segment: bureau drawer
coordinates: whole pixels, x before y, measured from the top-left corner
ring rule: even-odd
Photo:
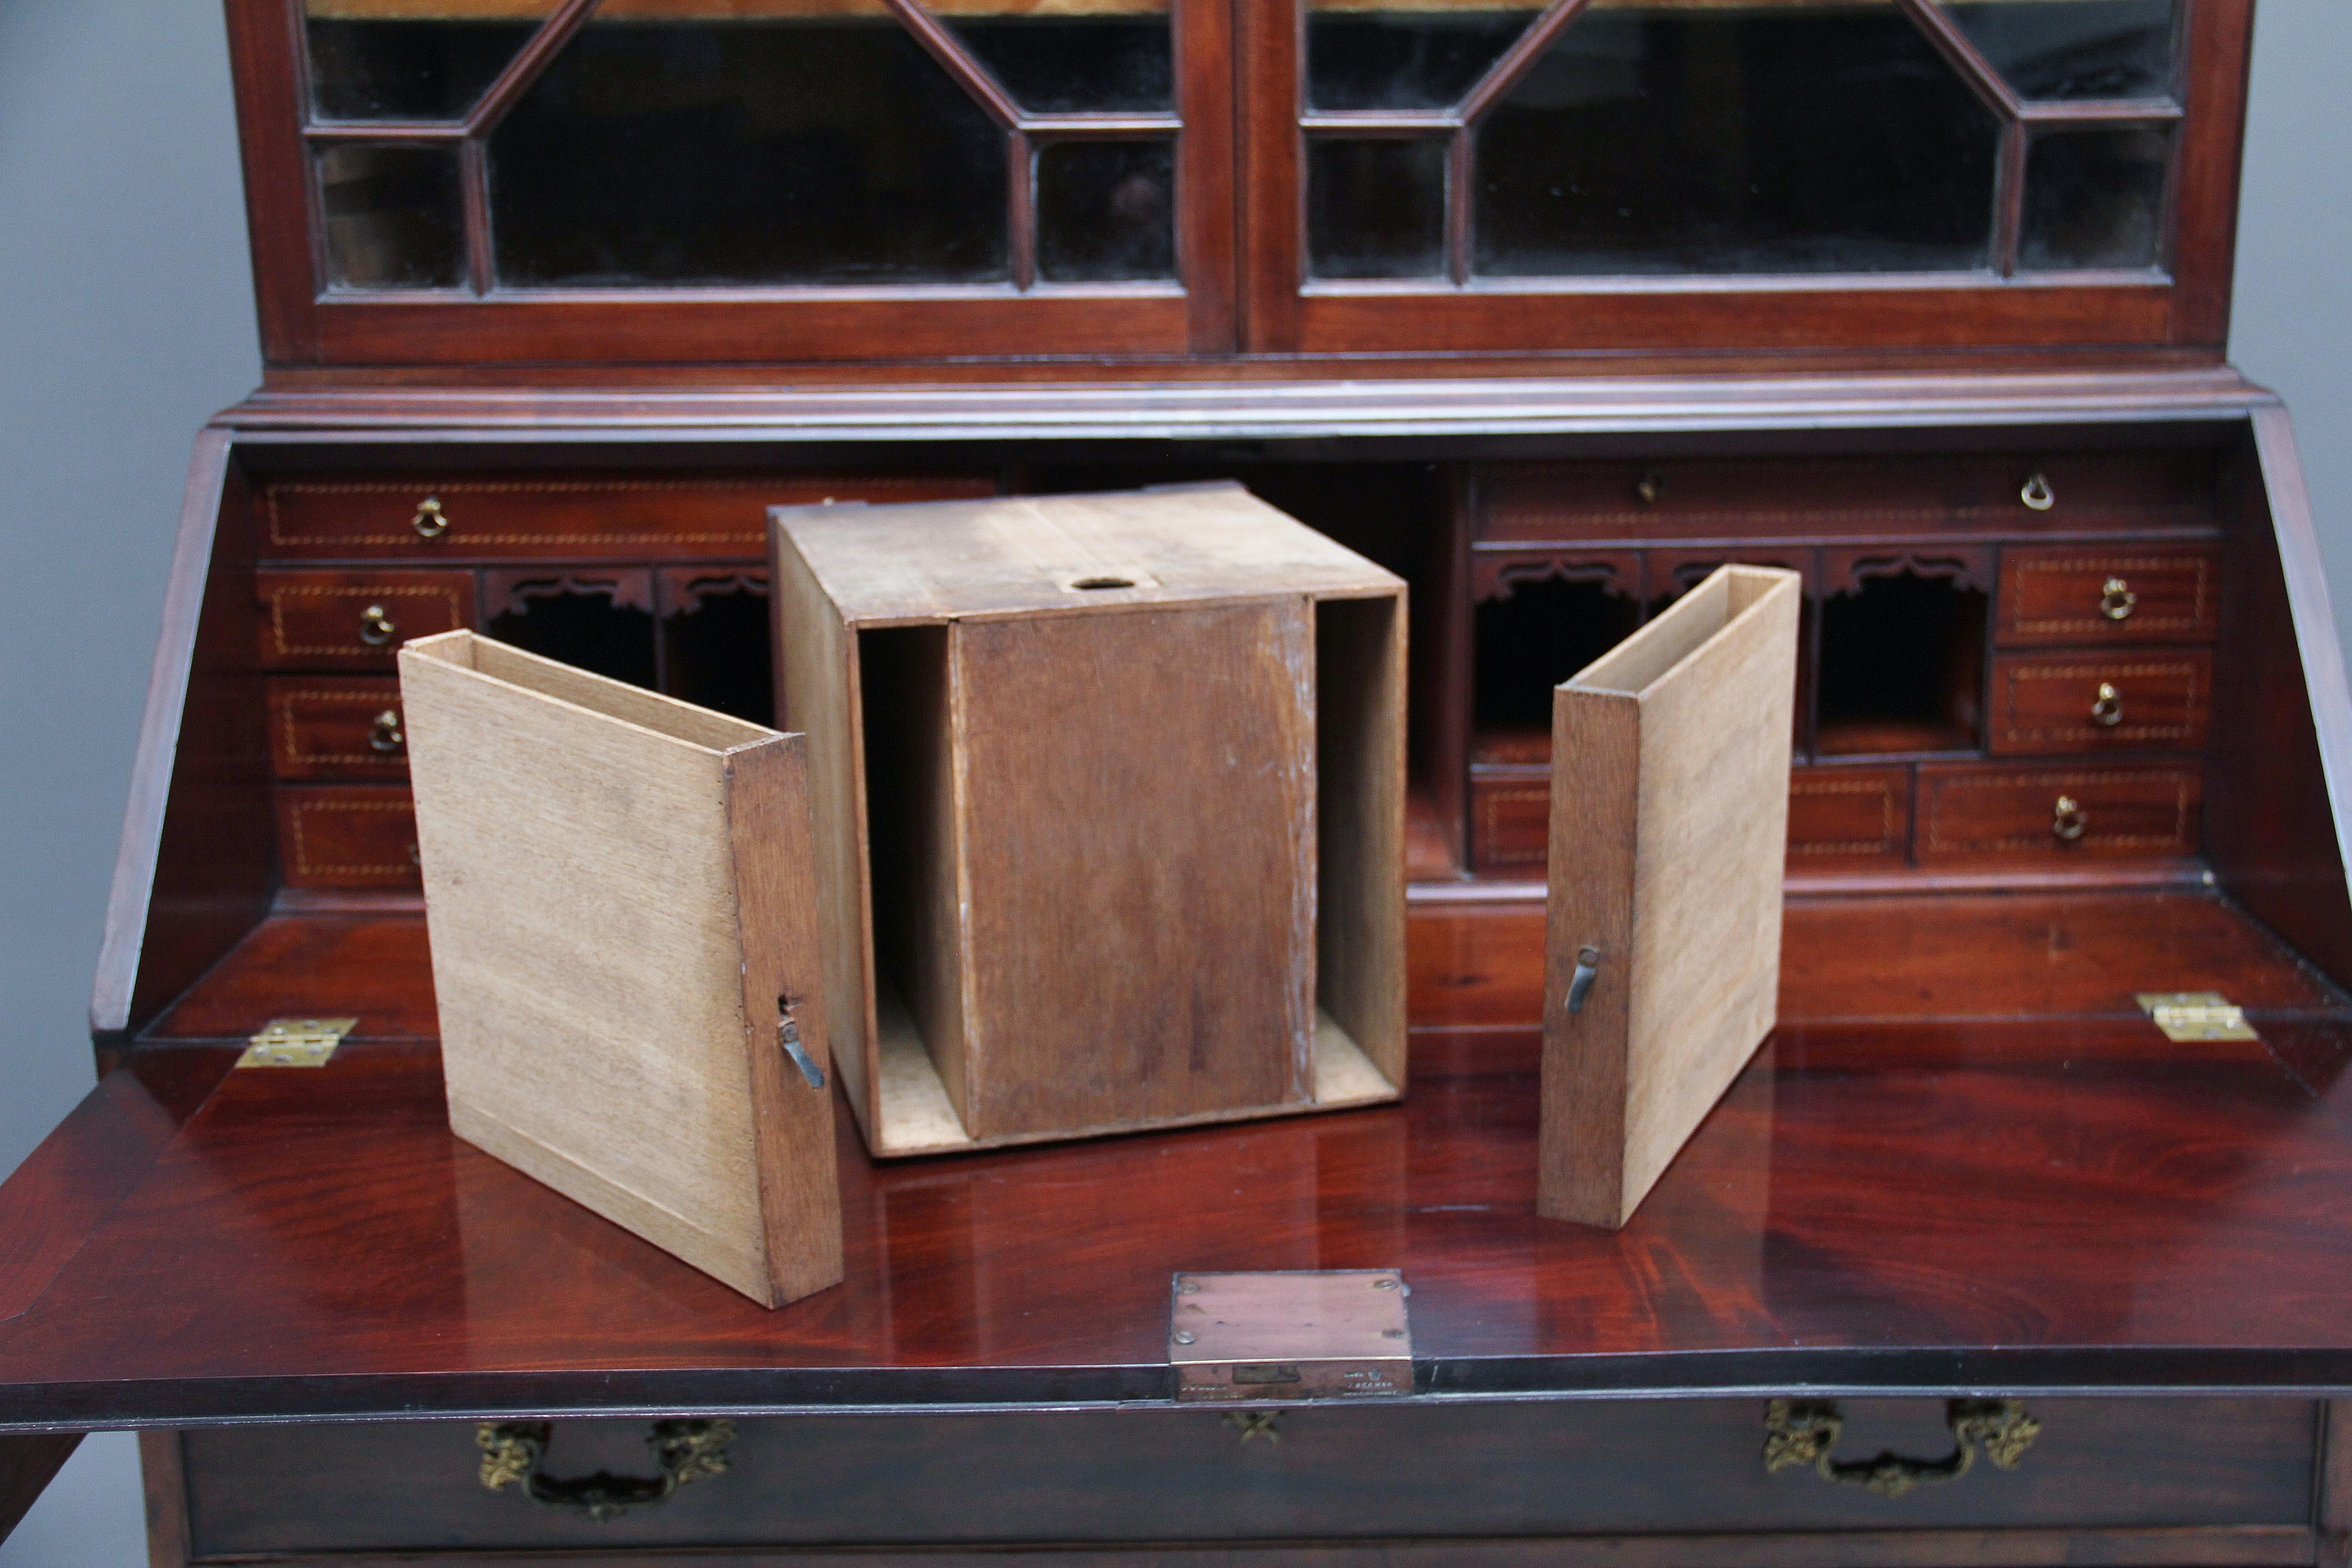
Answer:
[[[2070,643],[2210,641],[2219,632],[2220,552],[2213,547],[2085,548],[2068,546],[2011,547],[2002,551],[1994,640],[2002,647]]]
[[[278,677],[268,681],[267,695],[273,772],[279,780],[404,780],[407,775],[406,742],[397,680],[363,678]]]
[[[393,669],[397,645],[412,638],[475,626],[474,575],[465,571],[358,572],[265,571],[257,574],[258,656],[264,668]]]
[[[1990,751],[1999,755],[2142,749],[2195,752],[2205,744],[2211,677],[2211,654],[2202,649],[2168,652],[2157,650],[1998,656],[1993,662]]]
[[[2130,1528],[2308,1523],[2316,1422],[2312,1405],[2291,1400],[2029,1400],[2041,1432],[2012,1469],[1980,1461],[1961,1478],[1889,1498],[1798,1466],[1767,1472],[1764,1399],[1293,1408],[1277,1416],[1276,1441],[1248,1439],[1222,1411],[1176,1410],[980,1415],[849,1415],[739,1421],[725,1473],[697,1479],[662,1504],[600,1523],[483,1489],[474,1427],[461,1423],[232,1428],[184,1435],[192,1536],[199,1556],[333,1551],[694,1546],[1172,1542],[2010,1527]],[[1954,1447],[1941,1400],[1846,1402],[1839,1458],[1896,1453],[1938,1458]],[[557,1476],[652,1474],[645,1422],[558,1422],[546,1465]]]
[[[276,796],[281,873],[285,885],[296,888],[351,889],[421,889],[413,802],[406,787],[373,785],[280,785]]]
[[[2042,766],[1996,764],[1922,764],[1919,779],[1916,858],[1922,866],[1975,860],[2063,864],[2087,858],[2182,857],[2195,853],[2199,842],[2202,774],[2193,766],[2088,763]]]
[[[758,558],[766,554],[767,507],[838,501],[900,502],[991,496],[996,486],[985,477],[888,477],[850,474],[698,475],[374,475],[277,480],[264,486],[260,500],[263,552],[274,559],[322,559],[368,556],[407,559],[556,558],[581,561],[648,558]]]
[[[1548,859],[1550,790],[1549,770],[1539,773],[1474,775],[1471,785],[1471,858],[1474,868],[1485,872],[1520,870],[1541,877]]]
[[[1793,872],[1888,868],[1903,865],[1908,858],[1912,808],[1910,769],[1838,767],[1799,768],[1792,773],[1788,823],[1788,868]]]

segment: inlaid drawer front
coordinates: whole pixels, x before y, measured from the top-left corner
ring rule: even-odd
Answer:
[[[2029,754],[2126,749],[2196,751],[2204,745],[2209,712],[2212,655],[2202,649],[2175,652],[2158,649],[2125,653],[2096,650],[2076,655],[2001,655],[1994,660],[1990,750],[1996,753]]]
[[[2011,764],[1922,765],[1918,787],[1920,825],[1915,839],[1920,864],[1972,860],[2063,863],[2087,857],[2178,857],[2195,853],[2199,840],[2202,775],[2195,767],[2120,764],[2037,767]]]
[[[1790,784],[1788,835],[1788,863],[1790,872],[1860,868],[1901,865],[1908,857],[1911,819],[1911,775],[1908,768],[1811,767],[1793,770]]]
[[[405,889],[421,888],[414,809],[409,791],[404,787],[368,785],[287,785],[277,791],[277,805],[281,874],[288,887],[345,889]]]
[[[767,507],[853,500],[898,502],[987,496],[995,489],[987,478],[737,473],[726,475],[379,475],[277,480],[264,487],[260,500],[263,551],[280,560],[370,556],[423,559],[553,557],[587,561],[625,557],[756,558],[765,553]]]
[[[981,1415],[849,1415],[735,1421],[719,1473],[703,1472],[660,1501],[604,1521],[525,1500],[528,1474],[488,1474],[471,1422],[196,1430],[184,1436],[193,1542],[199,1557],[300,1552],[699,1547],[1360,1541],[1866,1529],[2143,1528],[2305,1524],[2310,1519],[2315,1418],[2309,1402],[2209,1399],[2026,1400],[2017,1418],[1978,1422],[1966,1474],[1932,1474],[1958,1446],[1952,1406],[1939,1399],[1852,1401],[1803,1412],[1825,1455],[1790,1458],[1764,1398],[1292,1408],[1256,1430],[1221,1411],[1177,1410]],[[542,1493],[594,1472],[657,1481],[656,1434],[646,1421],[556,1421],[539,1460]],[[1839,1476],[1886,1452],[1909,1459],[1911,1486],[1895,1496]],[[1767,1465],[1777,1435],[1782,1463]]]
[[[2003,550],[1996,621],[1996,642],[2008,646],[2067,643],[2178,642],[2210,640],[2219,632],[2220,553],[2214,547],[2086,548],[2034,545]]]
[[[412,638],[474,626],[475,607],[473,574],[462,571],[370,572],[263,572],[257,574],[259,657],[264,668],[360,668],[391,670],[398,644]]]
[[[1547,863],[1550,809],[1549,776],[1548,772],[1472,778],[1472,858],[1475,868],[1484,871],[1523,869],[1539,875]]]
[[[407,773],[406,738],[397,680],[363,678],[283,677],[270,679],[267,692],[273,770],[283,780],[355,779],[405,779]]]

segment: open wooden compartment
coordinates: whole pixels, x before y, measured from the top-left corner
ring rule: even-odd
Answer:
[[[1121,494],[905,507],[777,509],[773,546],[779,681],[792,721],[813,734],[833,1052],[872,1152],[887,1157],[1367,1104],[1395,1099],[1404,1084],[1402,826],[1405,612],[1401,581],[1228,483]]]

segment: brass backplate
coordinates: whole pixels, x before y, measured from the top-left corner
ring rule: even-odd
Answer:
[[[357,1026],[357,1017],[275,1019],[248,1038],[248,1046],[236,1063],[239,1068],[321,1067],[331,1058],[341,1040]]]
[[[1181,1402],[1258,1403],[1410,1395],[1413,1387],[1406,1286],[1398,1271],[1392,1270],[1177,1274],[1172,1282],[1169,1352]]]
[[[2223,1040],[2259,1040],[2258,1033],[2245,1021],[2242,1009],[2217,992],[2137,994],[2137,1001],[2168,1039],[2178,1042]]]

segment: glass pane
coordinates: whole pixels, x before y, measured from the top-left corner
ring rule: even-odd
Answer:
[[[463,118],[557,4],[553,0],[304,0],[303,9],[314,118],[325,121],[452,121]]]
[[[1173,205],[1175,169],[1172,140],[1135,142],[1078,142],[1045,144],[1034,153],[1038,274],[1047,281],[1170,279],[1175,276]]]
[[[349,145],[330,146],[318,156],[330,287],[359,289],[452,288],[463,282],[463,237],[457,155],[453,150],[434,147]]]
[[[1592,9],[1579,18],[1477,131],[1474,268],[1485,276],[1864,272],[1967,269],[1988,265],[1999,123],[1890,0],[1735,7],[1692,0]]]
[[[2029,148],[2020,263],[2028,269],[2146,268],[2159,265],[2163,203],[2171,138],[2168,132],[2153,127],[2038,133]]]
[[[1388,0],[1311,0],[1307,25],[1307,100],[1310,110],[1439,109],[1456,103],[1539,13],[1542,6],[1481,4],[1451,5],[1441,0],[1399,5]]]
[[[1444,142],[1384,140],[1339,141],[1318,138],[1307,142],[1307,233],[1310,276],[1322,279],[1410,278],[1443,273],[1446,150]]]
[[[506,286],[990,282],[1008,278],[1005,136],[876,3],[808,20],[595,20],[582,30],[496,132],[489,143],[493,235],[499,281]]]
[[[1173,108],[1173,59],[1168,0],[1078,0],[1024,13],[1023,0],[936,0],[933,8],[961,43],[985,64],[1017,103],[1032,112],[1168,111]]]
[[[2019,95],[2031,100],[2161,97],[2173,93],[2174,0],[1939,0],[1947,12]]]

